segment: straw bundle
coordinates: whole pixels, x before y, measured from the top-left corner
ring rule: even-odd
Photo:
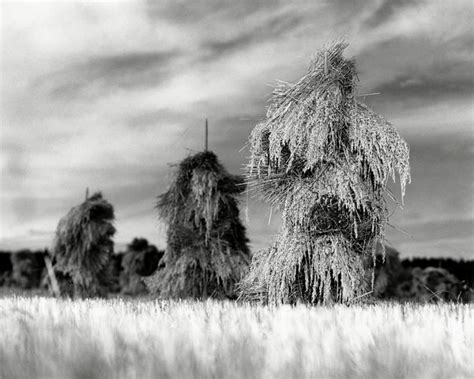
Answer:
[[[112,223],[114,219],[114,213],[113,206],[104,199],[100,193],[96,193],[78,206],[72,208],[65,217],[61,219],[58,225],[53,250],[53,258],[55,262],[55,270],[59,271],[62,275],[71,279],[74,286],[74,297],[85,297],[103,295],[107,272],[107,268],[113,252],[113,242],[112,238],[115,233],[115,229]]]
[[[237,196],[245,189],[242,178],[229,174],[220,163],[214,153],[205,151],[184,159],[178,166],[175,179],[168,191],[158,197],[157,208],[160,217],[167,225],[167,239],[168,245],[163,259],[165,267],[159,270],[146,282],[151,290],[163,297],[185,298],[228,297],[235,297],[235,286],[248,266],[250,253],[247,244],[245,228],[240,221]]]
[[[249,188],[282,212],[282,232],[272,249],[258,252],[254,257],[249,275],[241,284],[244,298],[280,303],[292,302],[298,299],[312,303],[345,302],[353,300],[369,291],[368,263],[375,258],[376,243],[383,241],[385,224],[388,216],[384,195],[389,177],[399,173],[403,200],[406,184],[410,179],[408,146],[391,124],[357,100],[356,91],[357,78],[354,60],[342,57],[347,44],[342,42],[334,44],[316,55],[307,74],[295,84],[279,83],[275,89],[264,121],[256,126],[250,136],[250,161],[248,167]]]

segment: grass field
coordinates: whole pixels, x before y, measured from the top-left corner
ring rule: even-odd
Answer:
[[[48,298],[8,296],[0,299],[0,377],[5,378],[31,378],[36,377],[83,378],[327,378],[469,378],[474,374],[474,305],[411,305],[389,304],[349,307],[341,306],[322,308],[301,306],[261,307],[223,302],[174,302],[143,300],[97,300],[71,301]]]

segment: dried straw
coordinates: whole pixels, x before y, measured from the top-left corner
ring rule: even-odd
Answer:
[[[357,100],[356,88],[357,78],[354,60],[342,57],[347,43],[338,42],[319,52],[314,59],[307,74],[295,84],[279,83],[275,88],[265,120],[256,125],[250,136],[250,161],[248,167],[248,183],[250,190],[258,194],[272,206],[282,211],[283,231],[272,248],[258,253],[254,257],[249,275],[241,284],[243,298],[256,298],[274,303],[292,302],[298,297],[310,303],[340,301],[348,302],[369,291],[370,277],[368,267],[375,257],[375,245],[383,240],[388,214],[384,196],[389,178],[399,174],[403,199],[406,183],[410,181],[409,156],[408,146],[391,124]]]
[[[159,216],[167,225],[167,239],[168,245],[163,259],[165,267],[159,270],[146,282],[151,290],[163,297],[182,298],[235,297],[235,285],[246,271],[250,258],[245,229],[239,218],[238,196],[246,189],[242,178],[228,173],[218,160],[213,152],[205,151],[184,159],[178,166],[175,178],[168,191],[158,197],[157,208]]]
[[[116,231],[112,223],[114,219],[114,213],[113,206],[104,199],[101,193],[96,193],[81,204],[71,209],[65,217],[61,219],[58,225],[53,250],[53,258],[55,262],[55,269],[67,277],[71,278],[74,285],[74,296],[83,297],[102,295],[103,290],[103,283],[109,261],[113,252],[113,242],[112,238]]]

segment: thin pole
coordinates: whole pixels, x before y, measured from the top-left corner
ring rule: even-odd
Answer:
[[[56,276],[53,268],[52,263],[47,251],[45,251],[43,255],[44,261],[45,261],[45,265],[47,269],[47,273],[49,277],[51,284],[51,288],[53,293],[57,298],[60,297],[60,290]]]
[[[88,200],[89,196],[89,189],[90,188],[86,187],[85,198],[86,202]]]
[[[208,151],[208,120],[206,117],[205,124],[205,151]]]
[[[327,62],[328,64],[327,59],[328,58],[327,55],[328,55],[327,52],[327,50],[324,55],[325,63],[324,61],[325,65],[324,67],[325,69],[325,73],[327,76],[328,72],[328,66]]]

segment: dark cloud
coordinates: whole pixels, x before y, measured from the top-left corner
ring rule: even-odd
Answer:
[[[401,9],[408,6],[412,6],[418,3],[418,4],[422,2],[418,0],[384,0],[368,18],[364,22],[363,26],[367,28],[374,28],[386,22],[395,14]]]
[[[217,55],[222,55],[226,53],[232,52],[255,41],[257,37],[254,33],[246,32],[246,33],[222,40],[215,40],[207,42],[203,45],[205,50],[204,54],[209,60],[214,58]]]
[[[184,0],[158,1],[150,0],[146,2],[146,9],[148,16],[155,20],[164,19],[183,24],[194,23],[209,19],[209,27],[212,27],[212,19],[216,20],[223,18],[236,20],[262,10],[265,9],[271,10],[283,3],[281,0],[246,0],[242,1],[216,0],[211,0],[196,2],[191,2]]]
[[[251,1],[240,1],[236,2],[212,0],[196,3],[190,3],[186,1],[161,2],[157,3],[152,1],[147,3],[147,11],[153,21],[158,23],[162,20],[167,20],[188,27],[192,25],[198,25],[199,32],[203,40],[200,49],[200,54],[207,61],[226,54],[238,51],[242,51],[248,46],[270,40],[275,40],[305,24],[308,14],[302,10],[308,7],[285,7],[282,1],[255,0]],[[224,27],[225,33],[221,32]]]
[[[357,56],[357,61],[360,72],[360,92],[380,93],[379,95],[368,97],[362,100],[381,113],[402,114],[409,110],[444,102],[465,101],[474,98],[474,62],[470,57],[471,46],[474,41],[470,36],[462,36],[446,42],[442,42],[423,38],[396,38],[367,47]]]
[[[264,19],[261,23],[243,31],[230,38],[218,38],[212,39],[205,43],[203,47],[205,51],[214,55],[221,55],[243,49],[243,48],[252,44],[256,44],[277,39],[290,32],[298,28],[302,23],[305,15],[289,12],[281,14],[276,14]]]
[[[177,59],[182,55],[174,50],[166,52],[126,53],[119,55],[113,55],[95,56],[80,64],[74,64],[61,71],[42,78],[37,84],[42,85],[50,85],[50,95],[55,98],[68,98],[83,95],[100,94],[101,92],[119,88],[123,89],[146,88],[159,85],[172,78],[173,70],[177,65]]]
[[[173,123],[188,124],[193,122],[197,123],[203,120],[202,119],[198,119],[191,114],[185,112],[177,111],[170,109],[162,109],[158,110],[154,110],[146,111],[132,115],[126,120],[126,124],[131,128],[150,127],[158,127],[165,124],[169,123]]]
[[[407,73],[402,74],[389,82],[384,83],[374,88],[373,92],[380,93],[379,97],[371,98],[370,101],[375,104],[383,102],[388,105],[393,102],[402,102],[409,107],[417,107],[429,104],[443,100],[451,100],[455,98],[464,99],[474,97],[474,75],[468,75],[474,72],[472,63],[466,64],[461,62],[453,63],[446,62],[446,64],[440,65],[434,65],[430,67],[424,67],[422,71],[416,69],[406,69]]]

